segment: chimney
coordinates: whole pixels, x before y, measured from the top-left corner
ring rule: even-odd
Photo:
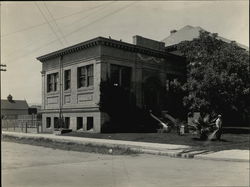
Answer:
[[[170,33],[171,34],[176,33],[178,31],[174,29],[175,30],[171,30]]]
[[[165,51],[165,43],[163,42],[161,42],[154,40],[142,37],[142,36],[135,35],[134,37],[133,35],[133,44],[139,46],[148,48],[160,51]]]

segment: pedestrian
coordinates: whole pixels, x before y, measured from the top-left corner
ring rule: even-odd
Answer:
[[[219,114],[217,119],[216,120],[215,124],[217,129],[216,136],[217,140],[220,140],[221,139],[222,131],[222,119],[221,121],[222,115]]]

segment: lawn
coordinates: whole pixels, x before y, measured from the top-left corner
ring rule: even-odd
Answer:
[[[213,141],[201,141],[197,135],[193,134],[186,134],[182,136],[178,135],[178,134],[173,132],[169,133],[121,133],[103,134],[99,134],[79,132],[70,132],[72,133],[63,134],[63,136],[67,136],[84,137],[91,138],[106,139],[121,140],[141,142],[164,143],[169,144],[173,144],[186,145],[191,146],[197,149],[204,149],[214,151],[233,149],[249,150],[250,140],[249,134],[237,134],[227,133],[222,135],[221,141],[211,140]]]

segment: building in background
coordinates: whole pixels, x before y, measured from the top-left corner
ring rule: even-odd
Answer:
[[[27,103],[26,100],[14,100],[12,96],[10,95],[6,98],[8,99],[2,99],[1,102],[1,114],[2,119],[16,119],[21,115],[28,115],[28,108],[29,108]]]
[[[28,113],[31,114],[40,114],[41,112],[41,105],[33,105],[29,106],[28,112],[29,111]]]
[[[196,38],[199,38],[200,32],[200,31],[204,31],[209,32],[204,29],[198,26],[196,27],[188,25],[187,25],[182,28],[178,30],[171,30],[169,36],[161,41],[165,43],[166,49],[169,53],[181,56],[183,56],[183,55],[178,49],[178,44],[179,44],[184,41],[191,41]],[[234,125],[238,123],[242,125],[245,123],[247,125],[250,123],[248,122],[250,118],[250,113],[247,118],[245,116],[245,120],[242,124],[242,121],[238,122],[237,120],[239,119],[239,115],[235,112],[233,116],[231,117],[226,117],[229,118],[223,122],[225,122],[226,121],[227,125],[230,124]],[[188,117],[188,124],[192,126],[194,123],[192,122],[198,119],[200,115],[199,111],[198,111],[194,113],[194,116],[190,117]],[[218,35],[215,39],[220,40],[223,42],[228,43],[234,42],[233,41],[225,38]],[[249,52],[249,47],[234,41],[236,45],[241,48]]]
[[[200,30],[201,31],[206,31],[206,30],[198,26],[196,27],[188,25],[187,25],[182,28],[178,30],[174,30],[176,29],[170,31],[170,35],[161,41],[165,43],[165,44],[167,51],[173,54],[180,55],[180,53],[176,48],[179,43],[183,41],[191,41],[194,39],[199,37]],[[217,36],[217,39],[225,42],[228,43],[232,42],[232,41],[223,37],[219,36]],[[236,42],[237,45],[243,49],[249,51],[249,48],[246,46],[242,44]]]
[[[161,107],[165,101],[161,91],[169,89],[170,81],[177,79],[184,80],[186,75],[186,63],[184,58],[166,52],[165,43],[138,36],[133,36],[133,44],[127,43],[109,38],[98,37],[88,41],[47,54],[37,58],[42,64],[42,113],[43,127],[44,131],[51,132],[59,128],[59,119],[64,119],[64,127],[74,130],[82,129],[84,131],[88,131],[101,132],[101,126],[110,119],[106,113],[100,111],[99,107],[100,97],[100,83],[109,80],[115,86],[120,86],[130,91],[135,97],[137,107],[142,108],[147,108],[153,111],[161,110]]]

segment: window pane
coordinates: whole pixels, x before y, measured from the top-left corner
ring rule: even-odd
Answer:
[[[121,86],[125,88],[129,88],[130,87],[131,79],[131,68],[129,67],[120,66],[116,65],[111,65],[111,83],[115,86]]]
[[[71,72],[70,70],[65,70],[64,78],[65,80],[64,85],[65,83],[64,88],[66,90],[70,88],[70,84]]]
[[[83,87],[87,86],[86,85],[86,68],[84,67],[79,67],[78,70],[78,88]]]
[[[94,118],[92,117],[87,117],[87,130],[93,129],[94,125]]]
[[[51,126],[51,119],[52,118],[48,117],[46,119],[46,128],[50,128]]]
[[[52,91],[57,91],[58,87],[59,78],[58,73],[54,73],[54,90]]]
[[[92,86],[93,84],[93,76],[89,77],[88,78],[88,86]]]
[[[85,67],[81,67],[80,70],[80,76],[85,76],[86,70],[86,68]]]
[[[93,76],[93,65],[89,65],[88,67],[87,65],[87,72],[88,76]]]
[[[51,75],[47,75],[47,92],[50,92],[51,90]]]
[[[88,81],[88,85],[86,86],[92,86],[93,84],[93,65],[89,65],[88,67],[87,65],[87,71]]]
[[[119,86],[119,81],[120,83],[119,78],[119,66],[115,65],[111,65],[111,81],[112,85],[117,86]]]
[[[70,125],[70,118],[69,117],[65,117],[65,124],[64,128],[69,129]]]
[[[125,67],[123,67],[121,73],[121,86],[125,88],[129,88],[130,87],[131,77],[131,68]]]
[[[59,118],[58,117],[54,117],[54,128],[57,129],[59,128]]]

